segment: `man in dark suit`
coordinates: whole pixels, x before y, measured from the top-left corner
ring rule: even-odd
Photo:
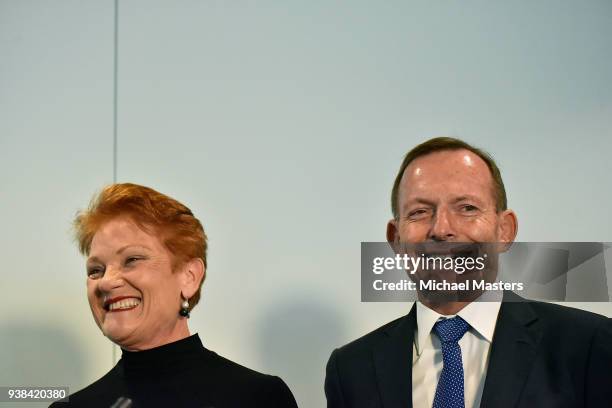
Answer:
[[[490,302],[446,300],[426,296],[419,292],[419,299],[408,314],[334,351],[328,361],[325,385],[328,407],[494,407],[595,407],[612,406],[612,321],[606,317],[572,308],[538,302],[525,302],[512,292],[504,292],[503,297]],[[499,242],[508,244],[514,242],[518,226],[516,215],[508,208],[505,190],[498,167],[488,154],[458,139],[436,138],[417,146],[406,155],[395,181],[392,194],[393,219],[387,225],[387,240],[391,243]]]

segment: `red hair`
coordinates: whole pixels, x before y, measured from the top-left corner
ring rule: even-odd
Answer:
[[[75,235],[80,252],[84,255],[89,255],[91,244],[95,234],[104,223],[121,216],[127,216],[146,232],[159,235],[161,241],[173,256],[172,266],[173,270],[190,260],[196,258],[201,259],[206,267],[207,239],[202,225],[189,208],[172,198],[147,187],[129,183],[122,183],[109,185],[93,198],[87,210],[79,212],[74,221]],[[190,310],[199,302],[203,279],[196,293],[189,300]]]

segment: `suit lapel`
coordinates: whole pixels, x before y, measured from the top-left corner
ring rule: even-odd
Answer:
[[[537,346],[541,336],[541,332],[537,322],[537,316],[529,304],[517,296],[511,293],[504,293],[504,302],[501,306],[492,344],[490,354],[484,389],[481,401],[481,407],[493,406],[498,407],[515,407],[517,403],[535,358]]]
[[[416,305],[413,306],[409,314],[400,320],[399,324],[388,329],[384,337],[373,350],[373,355],[378,385],[382,401],[384,407],[412,407],[412,355],[414,335],[416,327]]]

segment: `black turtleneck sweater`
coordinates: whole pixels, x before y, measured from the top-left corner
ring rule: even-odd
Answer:
[[[136,352],[122,351],[122,357],[113,369],[100,379],[87,387],[69,396],[69,402],[64,403],[56,402],[50,406],[54,408],[68,407],[109,408],[122,397],[132,400],[131,408],[156,407],[208,407],[212,408],[235,407],[297,407],[294,397],[285,383],[278,377],[262,374],[230,361],[203,347],[199,337],[195,334],[185,339],[148,350]]]

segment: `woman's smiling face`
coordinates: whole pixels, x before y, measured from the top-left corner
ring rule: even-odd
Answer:
[[[180,274],[172,271],[172,255],[157,236],[144,231],[128,217],[113,218],[101,226],[93,238],[87,263],[87,290],[89,303],[95,320],[105,336],[123,348],[133,350],[140,350],[150,348],[173,341],[177,332],[181,329],[179,312],[181,300]]]

